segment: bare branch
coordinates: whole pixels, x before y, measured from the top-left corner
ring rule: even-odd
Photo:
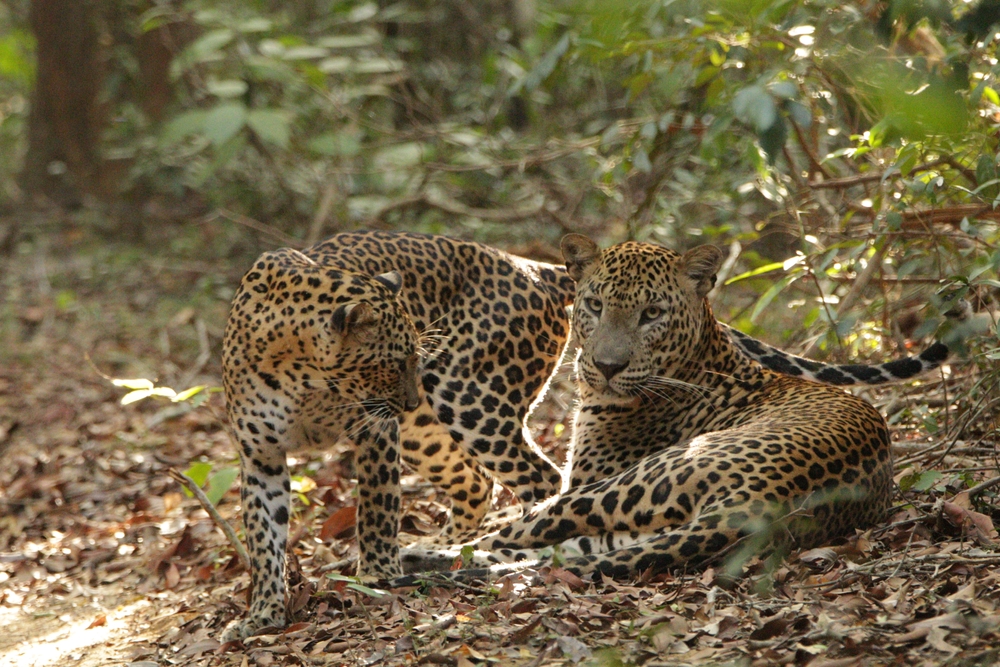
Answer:
[[[287,246],[299,249],[305,246],[303,243],[272,226],[241,214],[232,212],[224,208],[220,208],[215,211],[201,218],[200,222],[205,223],[212,222],[220,218],[245,226],[272,237]]]
[[[168,472],[169,476],[189,490],[200,503],[204,509],[226,536],[236,552],[245,569],[250,570],[250,560],[247,552],[231,525],[223,518],[214,505],[196,483],[186,474],[171,468]]]

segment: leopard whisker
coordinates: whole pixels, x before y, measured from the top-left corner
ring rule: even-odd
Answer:
[[[364,432],[366,428],[372,424],[377,420],[376,416],[370,413],[365,413],[361,420],[350,427],[348,431],[344,433],[341,437],[352,442],[356,442],[356,438]]]
[[[703,396],[709,396],[717,393],[717,391],[708,387],[664,376],[654,375],[650,375],[645,381],[675,388],[688,392],[694,396],[698,397]]]
[[[650,398],[649,394],[651,394],[662,399],[669,401],[676,407],[680,407],[680,404],[672,397],[662,392],[656,390],[651,387],[643,386],[638,387],[639,396],[642,398]]]

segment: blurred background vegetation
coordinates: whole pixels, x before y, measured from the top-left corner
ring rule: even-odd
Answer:
[[[732,283],[716,296],[720,318],[782,345],[819,357],[887,357],[936,332],[953,296],[964,296],[981,314],[997,310],[1000,229],[998,2],[789,0],[315,0],[289,3],[270,0],[2,0],[0,12],[0,249],[9,258],[36,257],[39,247],[71,257],[90,252],[90,287],[107,290],[126,284],[141,294],[146,279],[179,266],[189,271],[186,298],[218,313],[215,323],[188,336],[196,351],[217,346],[226,304],[241,271],[259,251],[280,245],[305,246],[339,231],[374,228],[440,233],[490,242],[533,257],[557,261],[558,237],[567,232],[587,233],[607,244],[633,238],[681,249],[708,241],[729,250],[723,277]],[[978,366],[994,372],[984,391],[996,388],[999,350],[995,321],[980,316],[970,351]],[[82,286],[53,284],[40,290],[19,285],[20,303],[56,304],[56,315],[72,311]],[[20,337],[33,322],[20,311],[14,325]],[[178,306],[159,315],[164,327],[178,317]],[[970,332],[945,332],[954,343]]]

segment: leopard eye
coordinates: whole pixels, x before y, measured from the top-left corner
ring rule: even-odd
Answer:
[[[663,309],[658,306],[649,306],[643,310],[640,319],[640,324],[648,323],[659,319],[663,314]]]
[[[593,297],[588,297],[585,301],[586,306],[595,314],[599,315],[602,311],[603,305],[601,300],[597,298]]]

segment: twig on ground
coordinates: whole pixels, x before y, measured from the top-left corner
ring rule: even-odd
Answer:
[[[300,522],[299,528],[289,537],[286,549],[290,551],[302,538],[309,528],[316,511],[316,506],[314,505],[308,509]]]
[[[967,491],[969,498],[973,498],[979,494],[993,487],[1000,485],[1000,476],[999,476],[983,482],[973,487]]]
[[[350,565],[355,562],[355,559],[347,558],[349,559],[343,559],[326,564],[321,567],[317,570],[318,573],[323,574],[334,571],[338,571]]]
[[[197,484],[186,474],[171,468],[167,471],[169,476],[189,490],[200,503],[216,524],[224,533],[237,553],[243,566],[248,570],[250,569],[250,560],[247,552],[231,525],[225,520]]]

